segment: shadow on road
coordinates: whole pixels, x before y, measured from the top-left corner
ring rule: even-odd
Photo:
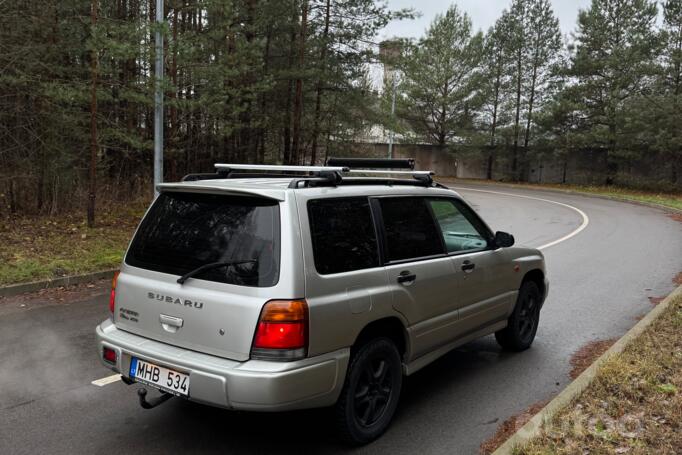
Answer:
[[[450,353],[414,375],[406,379],[397,415],[387,435],[369,446],[358,448],[344,446],[336,440],[333,425],[334,416],[331,408],[282,413],[257,413],[228,411],[177,399],[151,411],[139,410],[134,417],[127,417],[120,431],[125,434],[126,445],[146,454],[188,450],[210,453],[302,453],[341,453],[345,452],[372,453],[390,450],[396,453],[406,453],[416,440],[431,437],[433,428],[459,426],[458,418],[465,419],[465,414],[456,412],[460,382],[466,382],[468,377],[504,361],[513,355],[500,351],[490,338],[477,341]],[[133,392],[138,386],[134,385],[126,389],[130,391],[128,399],[135,400]],[[450,425],[438,425],[445,417]]]

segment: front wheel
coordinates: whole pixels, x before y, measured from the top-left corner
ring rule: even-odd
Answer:
[[[354,445],[366,444],[376,439],[388,428],[398,404],[402,383],[402,372],[400,355],[394,343],[389,338],[377,338],[362,346],[352,358],[344,386],[336,406],[336,418],[339,435],[344,442]]]
[[[504,348],[513,351],[522,351],[528,349],[532,344],[536,334],[539,323],[539,316],[541,304],[541,298],[539,289],[536,283],[530,281],[526,281],[521,285],[514,310],[509,318],[507,327],[495,333],[496,340]]]

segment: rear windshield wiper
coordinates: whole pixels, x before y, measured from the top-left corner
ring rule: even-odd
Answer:
[[[182,285],[188,279],[202,273],[207,270],[226,266],[242,264],[249,263],[256,263],[256,260],[238,260],[234,261],[226,261],[216,262],[205,264],[199,267],[188,272],[179,278],[176,282]]]

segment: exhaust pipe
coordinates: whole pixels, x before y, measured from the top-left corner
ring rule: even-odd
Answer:
[[[146,397],[148,392],[145,388],[141,388],[137,390],[139,401],[142,408],[147,409],[151,409],[165,402],[174,396],[174,395],[163,392],[162,391],[160,396],[153,398],[148,401]]]

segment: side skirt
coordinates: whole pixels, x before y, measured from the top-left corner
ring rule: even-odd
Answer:
[[[507,326],[507,321],[503,320],[494,324],[481,329],[440,347],[406,364],[403,364],[403,373],[407,376],[413,374],[442,356],[454,349],[473,340],[495,332],[504,328]]]

